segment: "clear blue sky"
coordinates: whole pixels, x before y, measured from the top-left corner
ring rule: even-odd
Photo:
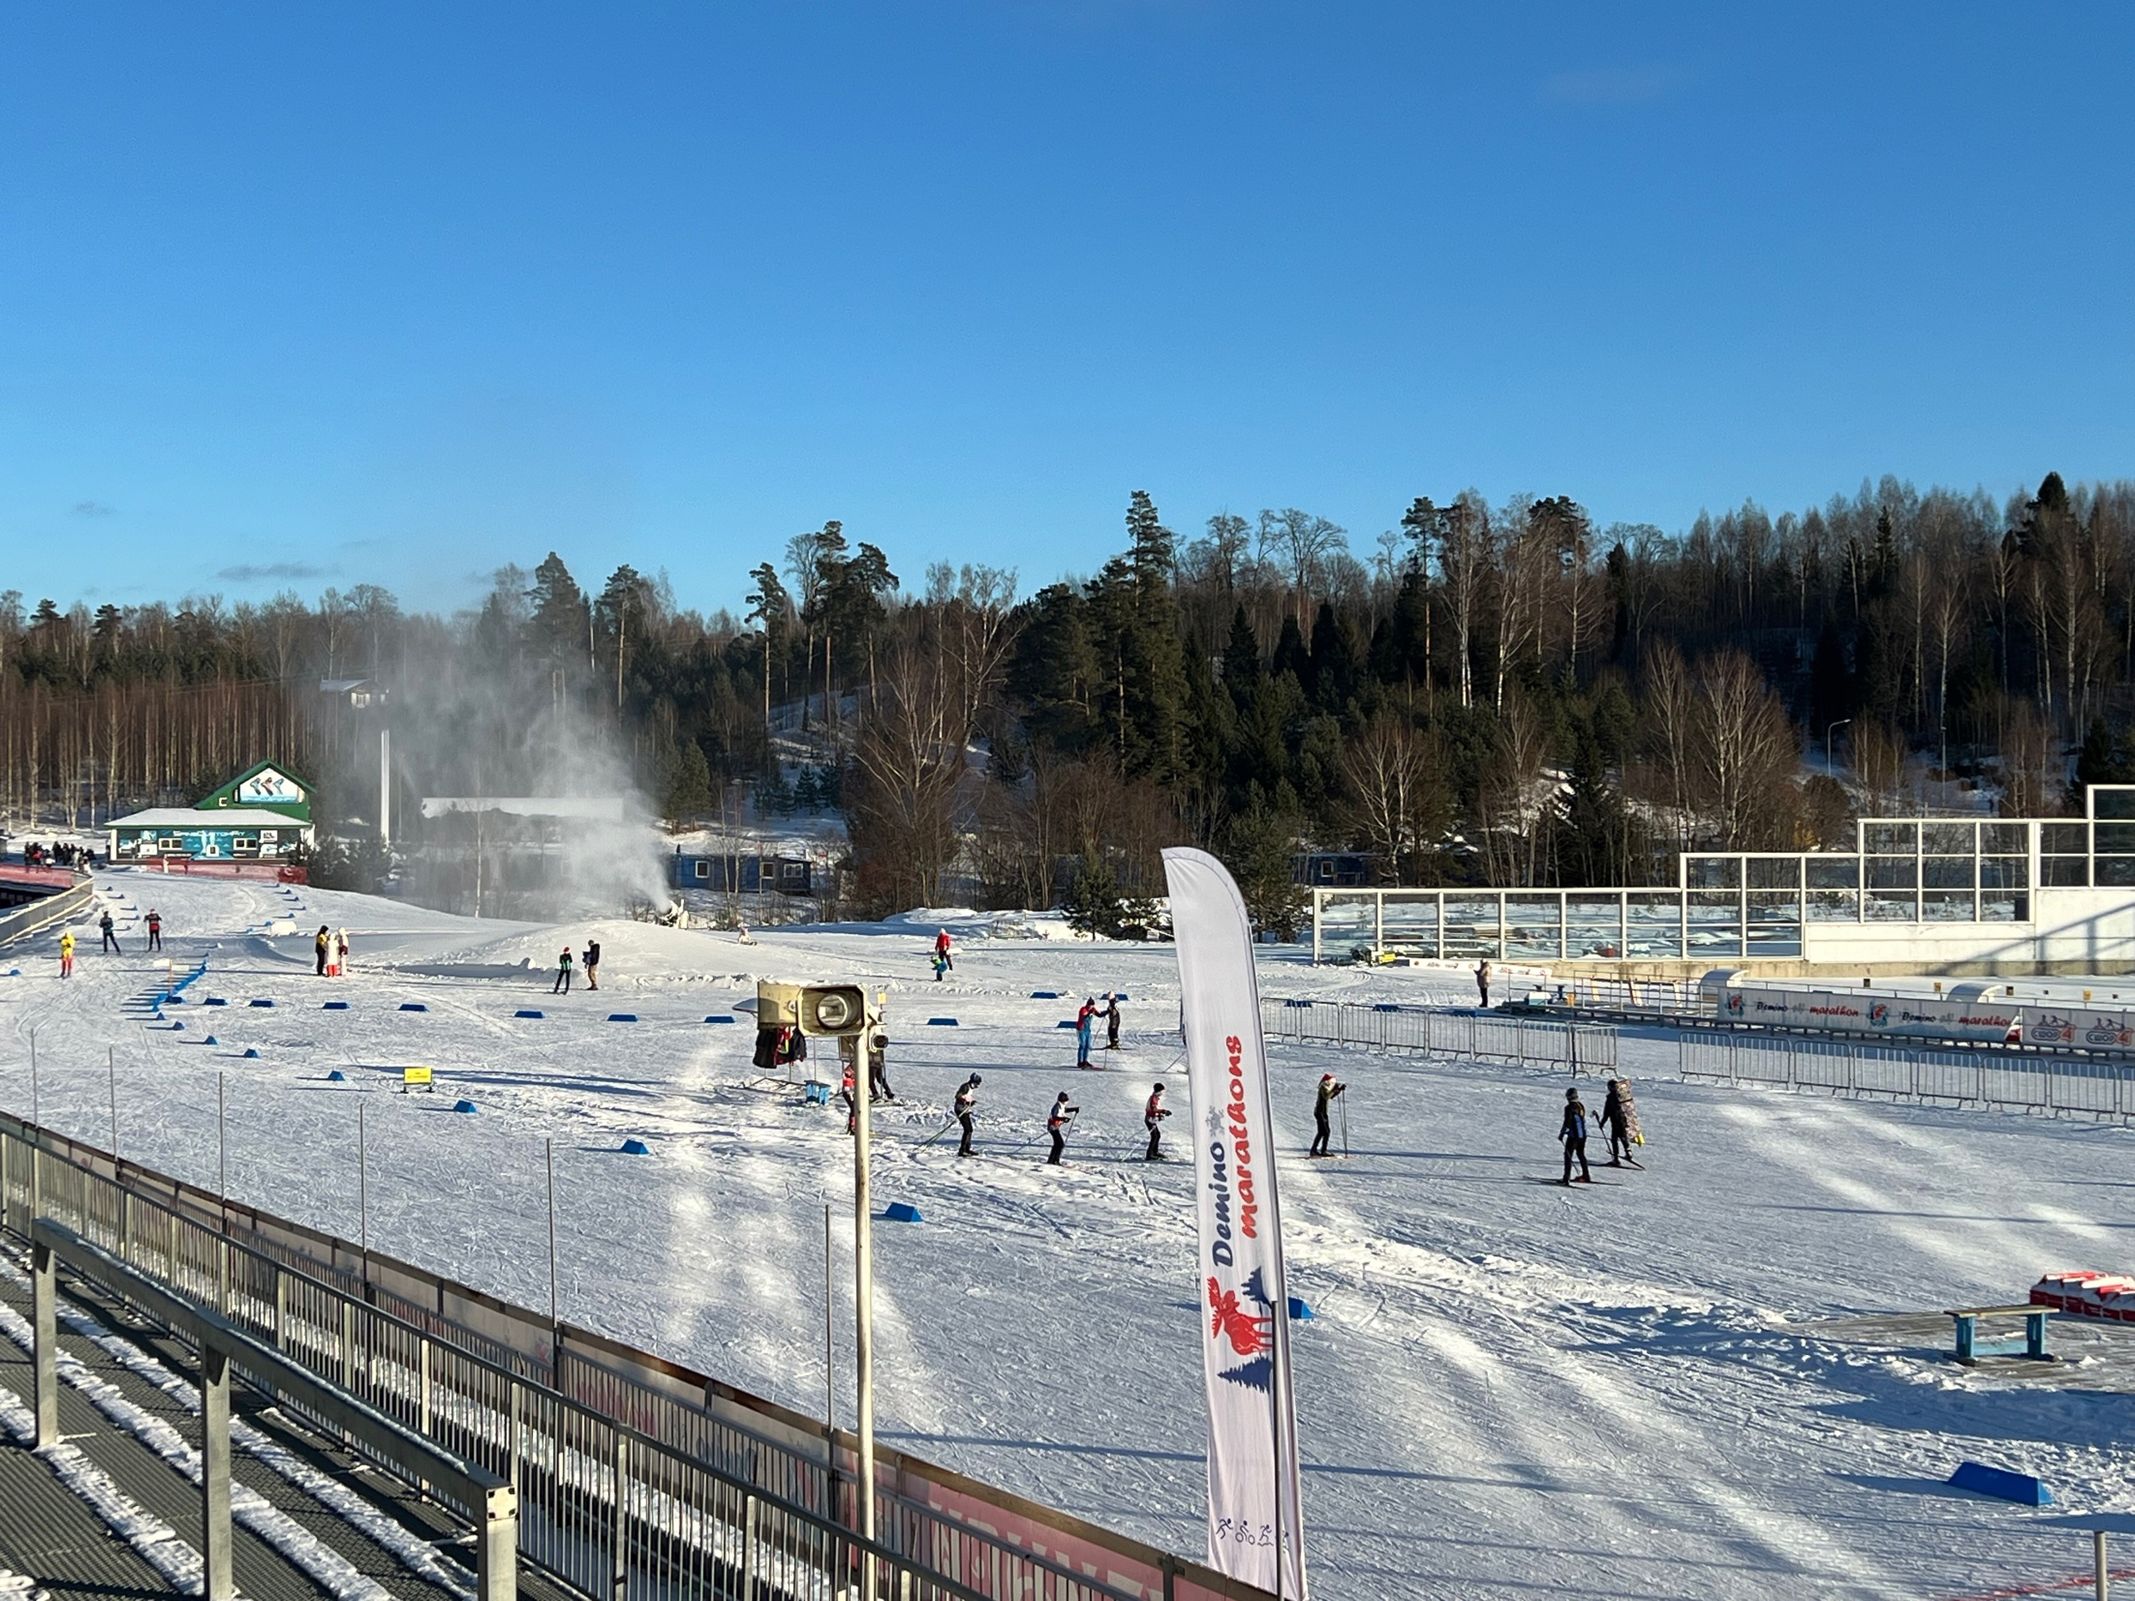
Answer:
[[[1882,472],[2007,492],[2056,467],[2071,479],[2135,473],[2134,8],[2123,3],[1609,7],[1165,0],[813,0],[756,4],[155,4],[9,6],[0,53],[0,588],[123,600],[384,582],[415,607],[466,603],[482,570],[558,548],[584,582],[625,561],[669,572],[684,605],[734,604],[748,566],[830,516],[885,547],[909,584],[931,558],[1016,565],[1028,590],[1118,549],[1127,491],[1144,486],[1183,534],[1217,510],[1300,505],[1344,523],[1363,550],[1417,493],[1571,493],[1598,516],[1684,527],[1702,505],[1798,506]]]

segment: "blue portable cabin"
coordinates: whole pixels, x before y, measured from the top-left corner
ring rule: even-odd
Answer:
[[[689,852],[678,846],[674,853],[671,883],[677,889],[693,889],[735,893],[775,893],[798,897],[813,897],[815,888],[812,860],[799,856],[751,853]]]

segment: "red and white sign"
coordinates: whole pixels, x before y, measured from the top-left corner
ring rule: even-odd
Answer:
[[[1204,1310],[1201,1328],[1208,1409],[1209,1563],[1219,1571],[1297,1601],[1305,1597],[1299,1460],[1269,1096],[1249,919],[1235,884],[1220,862],[1202,851],[1180,848],[1163,851],[1180,972],[1191,1103],[1187,1136],[1194,1150],[1199,1234],[1195,1302]]]

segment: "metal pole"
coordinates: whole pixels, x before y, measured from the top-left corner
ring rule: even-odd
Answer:
[[[2101,1528],[2093,1531],[2094,1543],[2095,1589],[2096,1601],[2109,1601],[2109,1579],[2106,1549],[2106,1531]]]
[[[31,1107],[31,1123],[39,1124],[39,1095],[38,1062],[36,1047],[36,1028],[29,1030]]]
[[[367,1145],[364,1101],[359,1099],[357,1111],[359,1168],[359,1250],[364,1260],[366,1284],[368,1280]]]
[[[109,1078],[110,1108],[110,1150],[116,1164],[119,1154],[115,1066],[115,1047],[107,1047],[107,1071]]]
[[[203,1592],[208,1601],[228,1601],[237,1594],[232,1579],[231,1489],[231,1434],[228,1353],[203,1339],[201,1351],[201,1445],[203,1533]]]
[[[218,1195],[223,1215],[223,1227],[227,1229],[227,1171],[226,1146],[226,1072],[218,1072]]]
[[[57,1350],[55,1261],[50,1247],[32,1242],[32,1255],[35,1388],[35,1444],[39,1449],[59,1442],[56,1355]]]
[[[855,1254],[856,1384],[859,1482],[856,1486],[862,1537],[871,1543],[876,1535],[872,1363],[872,1256],[869,1154],[871,1127],[869,1097],[855,1094]],[[875,1567],[871,1555],[862,1562],[862,1601],[875,1601]],[[859,1039],[841,1039],[841,1053],[849,1052],[857,1065]]]
[[[833,1331],[834,1307],[832,1205],[827,1200],[824,1205],[824,1224],[825,1256],[824,1260],[825,1316],[826,1439],[834,1442],[835,1412],[834,1335]]]
[[[552,1329],[552,1373],[560,1337],[556,1261],[556,1213],[553,1162],[553,1139],[544,1140],[547,1188],[548,1234],[548,1250],[550,1318]]]

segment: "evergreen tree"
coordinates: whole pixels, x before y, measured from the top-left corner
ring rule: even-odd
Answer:
[[[1257,802],[1232,822],[1221,857],[1237,884],[1255,930],[1282,940],[1294,939],[1306,909],[1306,893],[1295,883],[1298,836],[1294,821],[1267,804]]]
[[[1117,881],[1108,867],[1101,861],[1086,859],[1079,863],[1061,907],[1071,928],[1086,935],[1112,937],[1120,926],[1121,899]]]
[[[590,650],[588,607],[584,594],[559,556],[552,550],[536,569],[528,596],[532,608],[528,626],[530,654],[549,665],[574,664],[587,658]]]
[[[683,740],[669,763],[663,794],[663,811],[672,828],[678,829],[709,809],[711,801],[711,783],[709,766],[704,751],[695,740]]]

